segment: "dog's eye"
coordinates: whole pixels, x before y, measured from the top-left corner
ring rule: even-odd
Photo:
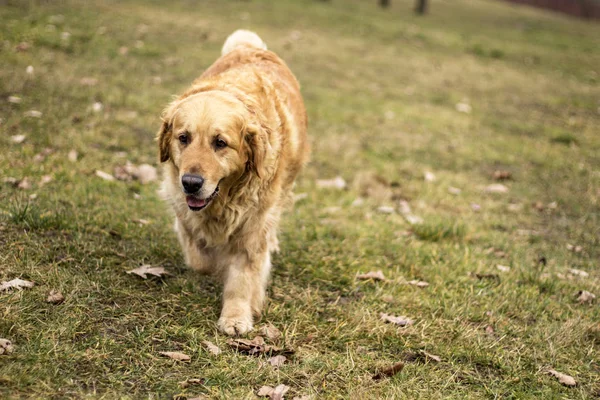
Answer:
[[[189,139],[187,134],[180,134],[178,138],[181,144],[188,144],[188,141]]]
[[[217,149],[221,149],[227,147],[227,142],[226,142],[222,139],[218,138],[215,140],[215,144],[214,144]]]

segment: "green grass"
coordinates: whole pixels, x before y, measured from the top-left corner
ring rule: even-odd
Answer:
[[[12,356],[0,355],[0,398],[189,398],[202,394],[210,398],[253,398],[262,385],[286,384],[292,388],[286,398],[311,394],[318,398],[500,398],[587,399],[600,395],[600,314],[597,303],[582,306],[575,298],[580,289],[600,295],[600,25],[498,1],[466,0],[432,3],[428,17],[413,16],[412,1],[395,1],[389,10],[380,10],[374,1],[180,1],[167,5],[159,1],[8,1],[0,9],[0,168],[3,177],[29,178],[33,188],[23,191],[6,182],[0,185],[0,282],[18,277],[36,282],[35,288],[0,293],[0,336],[16,344]],[[295,355],[278,371],[265,364],[266,358],[234,353],[216,328],[220,302],[218,284],[185,268],[166,207],[156,195],[158,185],[104,181],[93,174],[127,162],[158,164],[155,137],[162,108],[215,60],[227,35],[241,26],[254,30],[285,59],[300,80],[309,114],[313,159],[299,179],[296,192],[308,194],[283,218],[280,253],[274,257],[274,274],[262,323],[273,323],[284,335],[273,343],[295,349]],[[378,213],[378,206],[396,206],[403,199],[424,222],[412,227],[399,215]],[[485,191],[496,169],[512,171],[508,194],[492,194]],[[352,205],[362,191],[354,181],[361,174],[378,178],[379,189],[361,205]],[[144,264],[165,267],[171,275],[145,281],[124,272]],[[338,175],[350,182],[348,191],[319,190],[314,181]],[[395,377],[372,381],[373,373],[398,361],[406,361],[405,369]],[[380,312],[411,317],[415,325],[399,329],[378,319]],[[544,372],[550,367],[574,377],[579,385],[569,389]],[[382,269],[387,282],[358,281],[355,274]],[[161,357],[159,351],[181,351],[193,357],[185,364]],[[60,306],[44,302],[51,289],[61,290],[66,299]],[[202,347],[203,339],[217,343],[225,352],[215,357]],[[177,382],[200,377],[205,383],[184,388]],[[588,278],[568,276],[569,267],[588,271]],[[417,278],[431,284],[421,289],[403,282]],[[459,101],[473,106],[469,115],[455,110]],[[23,116],[32,108],[44,113],[40,119]],[[423,356],[422,350],[441,357],[439,364]],[[12,143],[11,135],[27,135],[23,144]],[[74,148],[80,156],[74,164],[66,156]],[[424,182],[424,171],[434,172],[436,181]],[[97,78],[96,85],[81,85],[81,78]],[[96,101],[105,105],[101,113],[91,110]],[[53,175],[51,183],[39,185],[43,175]],[[15,50],[22,41],[31,45],[25,52]],[[23,98],[20,104],[8,103],[9,95]],[[497,263],[511,267],[510,273],[496,270]],[[583,247],[579,253],[567,249],[567,243]],[[40,162],[33,157],[51,148]],[[462,190],[450,195],[449,186]]]

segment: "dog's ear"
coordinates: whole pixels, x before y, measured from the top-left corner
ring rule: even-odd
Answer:
[[[256,174],[260,178],[265,178],[268,172],[266,166],[266,159],[270,148],[270,144],[268,140],[268,134],[262,127],[248,126],[245,135],[245,141],[249,149],[249,152],[247,165],[247,169]]]
[[[160,162],[165,162],[169,160],[170,156],[170,146],[172,134],[171,133],[172,126],[168,120],[163,120],[161,127],[157,135],[157,139],[159,146],[159,152]]]

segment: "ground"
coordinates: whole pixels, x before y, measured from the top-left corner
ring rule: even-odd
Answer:
[[[0,9],[0,282],[19,278],[36,283],[33,288],[0,291],[0,337],[13,342],[14,352],[0,356],[0,398],[37,398],[254,398],[261,385],[289,385],[286,398],[501,398],[588,399],[600,395],[600,316],[598,301],[579,302],[579,290],[600,295],[600,25],[544,11],[488,0],[432,1],[428,17],[413,16],[412,1],[395,1],[384,11],[373,0],[185,1],[5,1]],[[172,216],[157,194],[158,182],[108,181],[96,175],[97,170],[110,173],[126,163],[159,165],[155,140],[161,110],[215,59],[226,36],[239,27],[255,30],[290,66],[300,80],[309,113],[312,159],[297,182],[295,208],[284,216],[266,311],[257,326],[272,324],[284,335],[266,342],[296,351],[278,370],[267,363],[269,355],[250,356],[233,350],[216,328],[221,292],[216,283],[185,268],[172,227]],[[125,272],[145,264],[166,269],[170,275],[145,279]],[[371,376],[399,361],[406,365],[397,375],[374,381]],[[348,183],[344,190],[320,188],[317,181],[340,176]],[[404,327],[384,322],[379,313],[409,317],[415,323]],[[578,386],[567,387],[546,372],[551,368],[574,377]],[[192,357],[187,363],[161,356],[160,351],[179,351]],[[381,270],[386,281],[357,279],[359,273]],[[62,305],[45,302],[51,289],[64,294]],[[207,339],[223,351],[214,356],[203,343]],[[485,191],[491,185],[503,185],[504,193]],[[430,283],[426,288],[408,284],[413,279]],[[179,383],[192,377],[201,380],[186,387]]]

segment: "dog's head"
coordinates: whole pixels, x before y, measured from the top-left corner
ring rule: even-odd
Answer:
[[[194,211],[203,210],[218,195],[221,186],[234,187],[236,182],[247,174],[252,174],[259,177],[265,174],[265,161],[269,147],[267,132],[244,103],[228,93],[219,91],[209,91],[195,94],[174,102],[165,111],[161,128],[158,134],[159,151],[161,162],[171,162],[178,174],[177,178],[189,208]]]

